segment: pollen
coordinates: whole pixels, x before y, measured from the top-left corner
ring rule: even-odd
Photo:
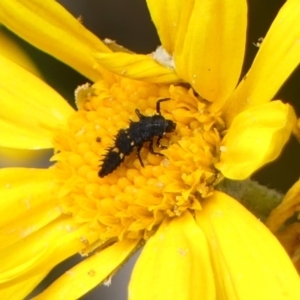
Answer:
[[[111,84],[100,81],[91,86],[85,84],[76,93],[76,102],[78,110],[70,117],[67,128],[61,128],[56,131],[54,140],[55,154],[52,159],[55,162],[52,169],[58,179],[57,186],[61,205],[65,213],[73,216],[78,223],[86,224],[90,230],[97,234],[101,242],[126,238],[147,238],[165,218],[176,218],[186,211],[200,210],[202,200],[211,195],[214,189],[214,184],[218,177],[218,173],[214,166],[220,151],[221,133],[224,127],[220,116],[209,111],[209,103],[202,99],[191,90],[181,86],[163,86],[119,78]],[[157,114],[156,102],[163,98],[171,98],[160,106],[161,115],[176,124],[176,129],[172,132],[166,132],[160,142],[161,147],[157,147],[154,141],[153,146],[155,153],[149,152],[150,142],[144,143],[139,154],[144,166],[141,165],[136,149],[125,158],[119,150],[115,148],[118,158],[123,160],[113,172],[103,177],[98,176],[102,161],[110,148],[114,146],[116,136],[121,129],[127,130],[131,121],[138,122],[137,108],[143,116],[152,116]]]

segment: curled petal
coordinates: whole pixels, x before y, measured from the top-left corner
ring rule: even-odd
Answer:
[[[298,118],[296,125],[294,128],[293,133],[295,137],[296,137],[299,142],[300,142],[300,119]]]
[[[139,80],[143,80],[154,83],[171,83],[176,82],[180,80],[176,73],[171,68],[167,68],[161,65],[154,60],[151,56],[147,55],[130,54],[123,52],[119,52],[115,53],[98,53],[94,55],[97,61],[101,66],[110,71],[121,76]]]
[[[220,161],[215,165],[223,174],[227,178],[240,180],[248,178],[252,173],[265,164],[277,158],[289,137],[296,122],[296,117],[293,109],[289,104],[284,104],[279,100],[250,108],[240,113],[234,120],[222,142]]]
[[[20,0],[13,1],[7,0],[0,1],[0,22],[24,39],[35,46],[65,63],[71,66],[76,70],[95,82],[100,77],[101,73],[94,68],[95,62],[93,55],[96,52],[110,52],[109,48],[88,30],[76,19],[56,1],[50,0],[41,1],[37,0],[24,1]]]
[[[31,73],[3,56],[0,56],[0,101],[1,105],[0,116],[0,125],[1,131],[0,146],[12,148],[35,149],[48,148],[52,148],[53,128],[59,125],[65,125],[69,116],[74,111],[62,97],[42,81]]]
[[[283,246],[289,255],[294,265],[298,272],[299,275],[300,273],[300,226],[299,222],[295,222],[285,226],[281,229],[275,233],[276,236]]]
[[[230,97],[224,109],[226,112],[225,116],[228,125],[232,122],[233,118],[240,112],[248,107],[270,101],[298,65],[300,61],[300,28],[299,24],[300,12],[298,0],[290,0],[285,2],[270,28],[260,47],[259,51],[248,73],[241,82],[238,87]]]
[[[296,212],[300,210],[300,180],[298,180],[292,187],[285,196],[283,200],[271,213],[269,217],[266,222],[267,226],[274,232],[276,232],[284,223],[287,219],[293,216]]]
[[[217,191],[211,198],[207,199],[202,211],[196,211],[196,220],[206,236],[209,244],[211,259],[215,276],[217,294],[216,299],[246,300],[261,299],[286,299],[295,300],[299,298],[300,292],[300,279],[288,256],[277,240],[263,224],[258,220],[240,204],[225,194]]]
[[[195,222],[194,218],[188,213],[187,213],[168,222],[163,223],[155,234],[147,242],[134,268],[129,288],[129,300],[141,299],[146,300],[155,299],[159,300],[172,299],[190,300],[205,299],[215,299],[215,289],[209,254],[205,237]]]

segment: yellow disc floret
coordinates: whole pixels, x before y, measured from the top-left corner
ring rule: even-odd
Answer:
[[[180,216],[186,210],[201,209],[201,200],[211,195],[217,176],[214,166],[221,139],[219,133],[225,128],[220,117],[209,112],[208,102],[195,95],[192,91],[180,86],[163,86],[119,78],[111,84],[100,80],[91,87],[85,86],[77,91],[76,100],[78,111],[70,118],[68,130],[62,129],[57,131],[55,139],[56,153],[52,159],[56,162],[52,169],[59,179],[58,183],[60,200],[65,213],[72,214],[77,222],[88,224],[90,229],[98,233],[100,242],[111,239],[134,238],[147,238],[164,219]],[[176,123],[176,130],[164,136],[160,143],[167,148],[157,149],[163,156],[152,154],[146,142],[140,153],[144,166],[143,168],[134,150],[111,174],[101,178],[98,174],[103,158],[107,153],[107,149],[114,145],[115,138],[120,129],[129,128],[130,120],[139,121],[135,112],[136,108],[145,116],[156,115],[156,103],[159,98],[171,98],[161,106],[161,112],[164,117]]]

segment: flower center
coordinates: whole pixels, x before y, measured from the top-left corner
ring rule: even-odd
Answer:
[[[165,218],[179,217],[185,210],[201,209],[201,200],[211,195],[217,174],[214,164],[217,160],[218,151],[221,139],[219,133],[225,127],[220,117],[209,112],[207,102],[194,95],[193,91],[179,86],[162,86],[118,78],[110,83],[101,80],[91,87],[82,88],[77,94],[78,111],[70,118],[68,129],[61,129],[56,132],[55,141],[56,153],[53,158],[56,162],[53,169],[58,179],[59,187],[58,193],[64,212],[71,214],[80,223],[88,223],[90,230],[97,232],[101,241],[116,238],[147,238]],[[177,128],[166,133],[159,142],[162,147],[156,147],[157,136],[151,125],[143,125],[136,112],[137,108],[141,115],[149,117],[159,115],[156,108],[157,101],[162,98],[171,99],[160,103],[160,115],[175,124]],[[123,156],[122,150],[114,146],[119,138],[121,129],[133,131],[130,120],[152,133],[144,143],[139,141],[142,130],[136,130],[134,141],[129,135],[125,135],[125,146],[131,146],[129,153]],[[110,151],[115,151],[111,163],[117,162],[110,174],[100,177],[99,172],[103,161]],[[153,136],[153,152],[150,145]],[[137,149],[141,146],[139,159]]]

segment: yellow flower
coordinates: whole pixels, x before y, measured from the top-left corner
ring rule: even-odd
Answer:
[[[296,123],[296,118],[292,107],[279,101],[269,102],[299,62],[299,14],[298,1],[290,0],[284,5],[265,38],[250,71],[237,86],[244,55],[247,10],[246,1],[147,1],[163,45],[152,55],[139,55],[122,52],[114,53],[54,1],[15,1],[3,0],[0,4],[0,22],[34,45],[70,65],[93,81],[93,86],[84,85],[76,91],[77,112],[73,110],[59,95],[44,83],[8,59],[0,57],[1,110],[0,114],[1,146],[34,149],[54,147],[53,166],[48,169],[2,169],[0,173],[1,201],[1,281],[0,291],[2,298],[23,298],[55,265],[76,253],[90,256],[63,275],[37,297],[37,299],[76,299],[114,274],[129,256],[140,247],[145,246],[133,272],[129,290],[129,299],[298,299],[300,294],[299,278],[288,257],[277,241],[264,226],[234,199],[213,189],[223,176],[234,179],[245,179],[263,165],[277,157]],[[110,148],[122,160],[120,149],[113,149],[119,130],[130,127],[129,119],[138,122],[137,109],[145,116],[156,115],[156,104],[159,98],[171,98],[161,104],[161,115],[176,124],[176,131],[166,134],[160,143],[167,148],[154,150],[164,155],[153,155],[145,146],[141,151],[141,162],[132,153],[108,175],[101,178],[98,174],[103,159]]]

